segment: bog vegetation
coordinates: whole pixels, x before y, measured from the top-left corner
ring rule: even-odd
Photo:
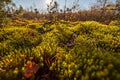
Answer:
[[[74,22],[58,21],[60,22],[55,22],[35,23],[31,22],[26,26],[10,26],[3,28],[0,29],[0,79],[3,80],[14,80],[18,79],[23,80],[30,78],[30,80],[47,79],[54,80],[58,79],[69,80],[103,80],[119,80],[120,78],[120,26],[116,25],[116,21],[111,22],[110,25],[104,25],[94,21],[78,22]]]
[[[0,3],[0,80],[120,80],[120,12],[120,4],[119,0],[116,0],[116,4],[107,4],[107,0],[98,0],[101,4],[101,6],[92,6],[90,10],[76,11],[79,5],[75,3],[72,8],[67,8],[65,7],[64,11],[58,9],[58,4],[56,1],[52,0],[51,4],[47,7],[48,13],[45,14],[41,13],[36,9],[29,11],[25,10],[21,5],[19,9],[15,9],[15,4],[10,4],[12,0],[1,0]],[[55,4],[51,6],[52,2]],[[76,0],[74,1],[80,1]]]

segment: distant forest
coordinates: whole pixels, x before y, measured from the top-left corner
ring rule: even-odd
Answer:
[[[71,8],[67,7],[66,8],[67,0],[65,0],[64,7],[64,9],[59,9],[60,4],[57,1],[53,0],[49,3],[51,4],[46,4],[47,8],[47,12],[46,13],[40,12],[36,7],[35,9],[31,7],[30,6],[30,10],[28,10],[24,9],[22,5],[19,6],[19,8],[17,8],[15,3],[12,2],[12,0],[1,0],[0,3],[0,12],[1,20],[0,22],[2,22],[2,17],[7,18],[14,20],[21,18],[31,20],[36,20],[40,21],[49,20],[58,20],[75,21],[96,21],[101,22],[107,24],[109,24],[110,21],[115,20],[119,20],[120,18],[120,0],[116,0],[115,3],[113,3],[108,0],[97,0],[96,4],[93,4],[89,10],[82,10],[78,9],[80,8],[78,1],[79,3],[79,0],[75,0]]]

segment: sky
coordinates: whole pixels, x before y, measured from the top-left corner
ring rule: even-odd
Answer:
[[[34,10],[36,8],[40,11],[44,11],[42,12],[46,11],[47,7],[47,4],[52,0],[13,0],[13,1],[16,5],[18,8],[20,4],[21,5],[26,9],[30,9],[31,5]],[[80,9],[82,10],[85,9],[89,9],[91,5],[96,3],[97,0],[79,0]],[[63,9],[65,2],[65,0],[56,0],[59,4],[59,8],[62,9]],[[67,7],[71,8],[72,5],[75,0],[67,0]],[[114,1],[116,0],[112,0],[110,1]]]

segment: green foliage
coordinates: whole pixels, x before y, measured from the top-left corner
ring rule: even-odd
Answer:
[[[50,80],[58,79],[65,80],[119,80],[120,78],[120,27],[118,26],[103,25],[93,21],[81,22],[67,22],[61,21],[59,22],[51,22],[40,24],[31,24],[24,27],[12,27],[1,28],[0,31],[0,79],[8,80],[25,79],[27,78],[24,75],[26,67],[26,65],[32,61],[39,65],[41,74],[36,73],[40,76],[36,76],[31,77],[30,76],[31,80],[35,80],[35,78],[34,77],[40,78],[41,75],[42,76],[49,75],[46,77]],[[74,44],[70,46],[69,47],[70,44]]]
[[[0,55],[6,54],[6,52],[9,53],[10,51],[14,51],[16,48],[17,50],[22,49],[31,48],[37,46],[42,40],[42,39],[38,32],[29,28],[24,28],[20,27],[22,28],[15,27],[11,27],[9,28],[5,28],[1,29],[0,36],[0,46],[1,44],[0,49],[1,54]]]
[[[115,20],[117,21],[113,21],[109,24],[111,25],[114,26],[120,26],[120,21],[119,21]]]
[[[3,18],[2,20],[3,20],[1,24],[0,23],[0,27],[7,27],[12,25],[11,19],[7,18]]]

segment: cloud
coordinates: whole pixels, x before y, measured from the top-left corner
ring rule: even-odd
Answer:
[[[45,3],[48,4],[53,0],[45,0]]]

